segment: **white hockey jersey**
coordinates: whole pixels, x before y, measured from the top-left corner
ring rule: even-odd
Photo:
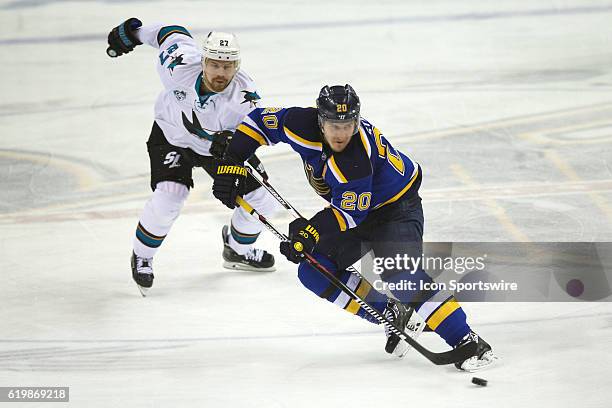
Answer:
[[[180,26],[170,26],[159,24],[153,24],[142,27],[136,31],[136,35],[142,43],[158,48],[159,52],[156,64],[164,89],[158,97],[155,106],[155,120],[162,130],[169,143],[179,147],[189,148],[201,155],[210,155],[209,150],[213,133],[224,130],[234,131],[248,113],[252,110],[259,99],[253,80],[242,70],[238,71],[226,89],[219,93],[201,94],[200,85],[203,80],[202,55],[200,47],[187,30]]]

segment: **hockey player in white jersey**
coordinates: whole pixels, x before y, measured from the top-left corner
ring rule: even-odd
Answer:
[[[133,278],[144,296],[153,283],[152,259],[177,218],[193,184],[192,167],[202,167],[210,174],[216,174],[217,164],[210,150],[223,149],[228,137],[255,106],[259,99],[254,82],[240,67],[240,49],[235,35],[221,32],[210,32],[201,49],[184,26],[156,24],[143,26],[139,19],[130,18],[112,30],[108,36],[107,55],[115,57],[131,52],[136,46],[144,43],[158,49],[157,60],[157,71],[164,87],[155,104],[155,116],[152,130],[147,144],[150,160],[152,195],[145,205],[139,220],[133,241],[133,252],[131,260]],[[222,230],[224,267],[229,268],[264,271],[274,270],[274,257],[266,251],[252,247],[263,226],[242,209],[235,209],[229,226],[224,226]],[[275,202],[254,179],[244,192],[246,197],[260,212],[269,214],[275,210]],[[263,172],[261,164],[254,155],[251,162]]]

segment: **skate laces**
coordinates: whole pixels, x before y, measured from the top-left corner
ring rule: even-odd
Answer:
[[[152,266],[152,258],[142,258],[138,256],[136,256],[136,268],[138,272],[138,273],[151,274],[153,273]]]
[[[478,336],[475,332],[471,331],[466,335],[462,339],[458,344],[457,347],[461,346],[464,344],[471,342],[478,342]]]
[[[244,255],[246,259],[251,260],[258,262],[260,262],[262,259],[265,252],[264,250],[260,249],[255,249],[255,248],[250,250]]]

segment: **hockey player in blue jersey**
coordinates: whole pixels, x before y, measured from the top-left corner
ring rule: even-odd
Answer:
[[[249,114],[238,127],[226,152],[224,167],[220,166],[213,185],[213,194],[227,206],[234,209],[236,197],[244,191],[245,173],[243,165],[259,146],[286,142],[301,156],[308,179],[314,190],[331,204],[309,219],[295,219],[289,226],[289,242],[281,242],[280,252],[290,261],[299,264],[298,277],[305,286],[319,296],[355,314],[372,321],[368,313],[333,285],[308,263],[304,261],[304,253],[308,252],[378,311],[413,335],[417,335],[424,326],[423,321],[453,348],[468,342],[476,342],[478,346],[475,356],[455,365],[461,370],[475,371],[490,365],[495,359],[490,345],[472,331],[466,320],[466,314],[453,296],[447,292],[413,290],[391,291],[397,300],[375,290],[366,279],[346,269],[371,250],[376,257],[392,258],[402,253],[416,259],[422,255],[423,213],[418,191],[423,177],[420,166],[403,153],[395,149],[378,128],[360,116],[360,100],[351,86],[322,87],[315,108],[257,108]],[[385,283],[396,283],[403,281],[433,282],[423,269],[408,266],[401,269],[386,270],[380,277]],[[402,357],[409,346],[387,330],[386,352]]]

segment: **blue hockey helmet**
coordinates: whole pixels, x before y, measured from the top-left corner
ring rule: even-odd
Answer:
[[[360,108],[360,101],[355,91],[349,84],[342,86],[338,85],[332,86],[325,85],[320,91],[316,104],[318,112],[319,124],[322,128],[323,121],[342,122],[354,121],[357,128],[359,122]]]

